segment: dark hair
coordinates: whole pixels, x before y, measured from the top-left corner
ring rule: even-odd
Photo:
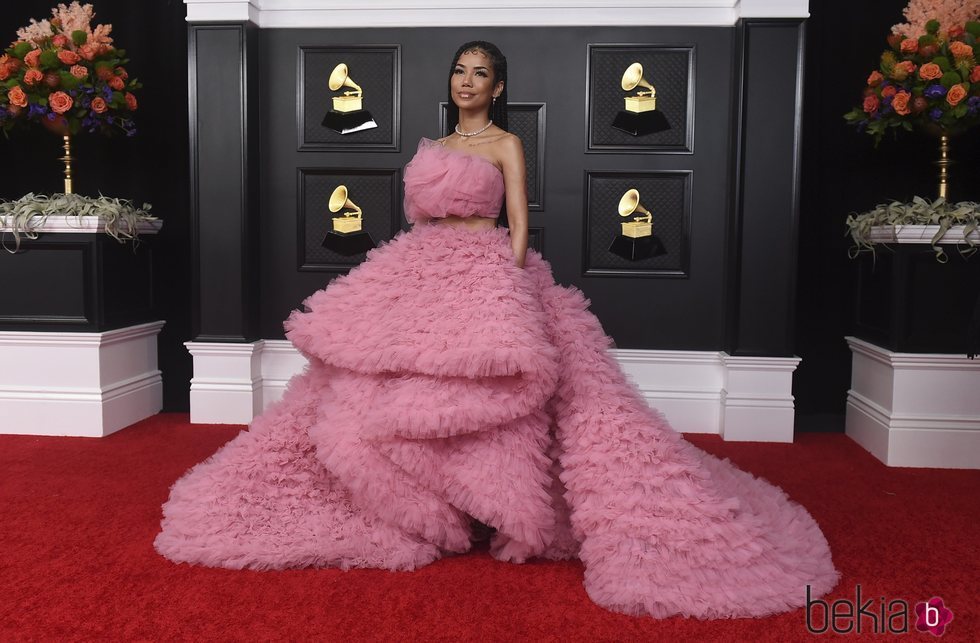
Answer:
[[[472,41],[464,44],[459,48],[453,57],[451,64],[448,81],[447,130],[451,132],[459,122],[459,110],[452,98],[452,77],[459,59],[464,53],[477,51],[485,54],[490,58],[493,75],[493,86],[501,81],[505,82],[503,91],[491,105],[488,115],[495,125],[506,131],[508,129],[507,116],[507,60],[495,44],[484,41]]]

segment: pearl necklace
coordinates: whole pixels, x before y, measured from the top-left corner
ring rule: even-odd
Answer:
[[[455,132],[459,135],[463,137],[470,137],[478,135],[485,131],[494,123],[491,119],[487,124],[480,129],[476,131],[472,132],[463,132],[460,128],[458,122],[455,127]]]

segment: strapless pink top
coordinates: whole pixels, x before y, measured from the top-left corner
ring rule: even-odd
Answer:
[[[404,209],[407,220],[412,223],[452,215],[463,217],[474,216],[496,218],[499,214],[504,198],[504,183],[502,173],[490,160],[483,157],[447,148],[437,141],[421,138],[417,153],[404,169]]]

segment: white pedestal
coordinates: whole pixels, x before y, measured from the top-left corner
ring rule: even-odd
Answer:
[[[895,353],[857,338],[846,337],[852,352],[852,383],[848,395],[846,415],[846,433],[885,464],[891,466],[980,469],[980,360],[969,360],[964,356],[939,354]]]
[[[794,401],[791,391],[793,374],[800,358],[734,357],[718,351],[669,351],[618,349],[610,352],[649,404],[663,413],[674,428],[679,432],[720,434],[726,441],[761,441],[792,442],[794,430]],[[261,340],[253,343],[185,343],[194,359],[194,376],[191,383],[191,422],[196,423],[228,423],[247,424],[268,405],[281,398],[288,380],[304,368],[307,360],[286,340]]]
[[[159,412],[162,407],[162,380],[157,361],[157,337],[165,322],[158,321],[104,332],[32,332],[10,331],[0,332],[0,434],[19,434],[102,437]]]

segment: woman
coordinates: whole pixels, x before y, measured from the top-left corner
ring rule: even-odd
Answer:
[[[495,45],[473,41],[457,51],[449,78],[451,135],[438,141],[424,139],[405,171],[405,214],[415,226],[369,254],[366,262],[313,295],[286,321],[287,337],[310,359],[307,371],[291,380],[285,396],[227,445],[174,484],[155,547],[173,561],[234,568],[262,569],[311,566],[368,567],[408,570],[470,548],[472,519],[495,528],[490,554],[504,561],[522,562],[532,557],[580,558],[585,566],[585,587],[594,602],[615,611],[664,617],[676,614],[706,618],[761,616],[802,606],[807,598],[826,594],[838,581],[825,538],[808,513],[777,488],[689,445],[650,409],[607,352],[610,342],[579,291],[555,285],[548,264],[527,246],[527,209],[521,141],[506,132],[506,61]],[[495,222],[505,196],[509,233]]]

